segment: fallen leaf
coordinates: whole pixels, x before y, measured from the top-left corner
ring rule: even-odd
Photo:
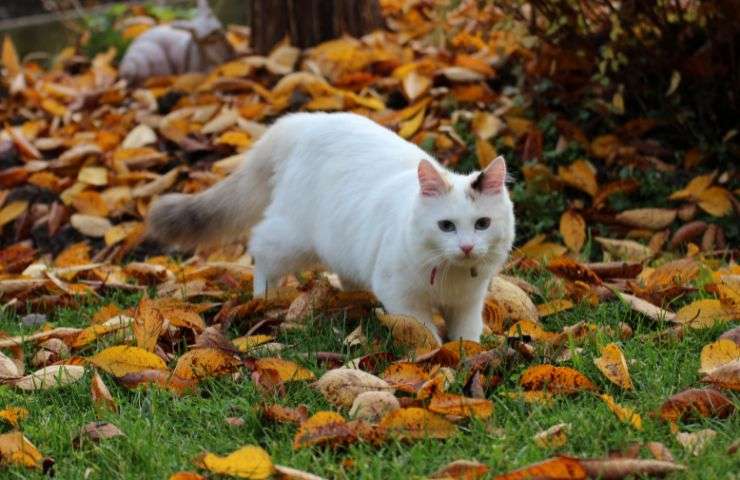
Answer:
[[[308,409],[305,405],[301,405],[295,408],[275,404],[271,405],[268,405],[262,408],[262,413],[264,417],[271,421],[281,423],[292,423],[299,425],[308,419]]]
[[[492,400],[477,398],[471,398],[449,393],[438,393],[433,396],[427,408],[432,412],[455,417],[474,417],[482,419],[488,419],[493,413],[494,408]]]
[[[562,334],[545,331],[539,324],[524,320],[523,320],[516,323],[510,327],[507,333],[507,337],[516,337],[527,336],[531,337],[533,341],[546,343],[554,345],[561,343],[563,339]]]
[[[673,209],[653,208],[642,208],[638,209],[626,210],[614,216],[617,221],[626,225],[638,228],[643,228],[651,230],[659,230],[667,227],[673,223],[677,215],[677,211]]]
[[[715,368],[709,372],[702,378],[702,382],[711,384],[717,387],[724,388],[736,391],[740,391],[740,360],[735,360]]]
[[[107,218],[98,216],[81,214],[73,214],[70,218],[71,225],[82,234],[90,237],[103,238],[105,234],[112,226],[111,222]]]
[[[115,401],[112,397],[107,387],[100,376],[97,371],[94,371],[91,381],[91,398],[96,410],[100,411],[107,410],[111,412],[117,412],[117,406]]]
[[[733,211],[732,194],[724,188],[715,186],[706,189],[697,195],[698,206],[706,212],[713,216],[718,217],[726,216]]]
[[[724,323],[736,319],[738,315],[734,315],[724,307],[720,301],[715,299],[701,299],[695,301],[690,304],[683,307],[676,312],[675,322],[697,329],[710,327],[718,323]]]
[[[373,423],[380,421],[387,414],[400,408],[399,400],[390,391],[370,391],[361,393],[355,398],[349,412],[351,418],[357,419]]]
[[[433,479],[444,479],[467,480],[475,480],[483,477],[489,472],[489,467],[476,461],[464,460],[456,460],[444,466],[439,469],[428,478]]]
[[[127,388],[131,389],[152,384],[167,390],[179,396],[195,391],[197,385],[197,381],[193,379],[185,379],[176,376],[165,370],[155,369],[143,369],[141,370],[133,371],[117,378],[118,382]]]
[[[717,436],[717,432],[711,429],[703,429],[698,431],[689,433],[687,432],[677,432],[675,436],[677,441],[685,448],[687,452],[695,456],[699,455],[708,447],[710,442]]]
[[[0,465],[15,465],[30,468],[39,468],[43,457],[41,453],[36,448],[20,431],[12,431],[0,435]]]
[[[672,396],[664,402],[660,408],[660,417],[669,422],[674,423],[683,420],[700,417],[719,418],[726,418],[733,414],[735,409],[731,401],[726,398],[722,393],[712,389],[688,389]]]
[[[221,475],[228,475],[240,478],[245,478],[255,480],[262,480],[267,479],[273,475],[275,471],[271,458],[262,448],[250,445],[241,448],[223,457],[209,452],[202,454],[196,461],[197,464],[213,473]]]
[[[302,423],[294,437],[293,448],[296,449],[319,445],[337,446],[350,443],[356,440],[356,436],[345,419],[339,414],[335,412],[322,411],[315,414]]]
[[[701,368],[699,370],[700,373],[708,373],[717,368],[734,361],[740,360],[740,346],[733,341],[728,339],[721,339],[703,347],[700,357]]]
[[[630,390],[634,389],[628,369],[626,360],[620,347],[616,343],[611,343],[601,349],[601,357],[595,358],[594,363],[607,379],[624,389]]]
[[[632,240],[618,240],[601,237],[593,237],[602,247],[605,250],[615,257],[622,260],[629,261],[642,262],[652,257],[654,253],[650,248]]]
[[[400,315],[382,314],[378,314],[377,317],[380,322],[389,329],[395,342],[401,346],[412,349],[429,349],[439,347],[440,343],[435,335],[424,325],[413,317]]]
[[[132,325],[133,332],[138,347],[150,352],[154,351],[159,337],[162,333],[164,329],[164,318],[157,308],[153,308],[151,300],[144,298],[139,302]]]
[[[571,209],[565,211],[561,216],[559,230],[563,238],[564,244],[574,252],[580,252],[586,240],[586,223],[582,216],[576,211]]]
[[[598,185],[596,177],[596,170],[591,163],[584,160],[578,160],[567,166],[562,166],[558,167],[558,175],[561,180],[568,185],[583,191],[594,197],[598,191]]]
[[[83,366],[75,365],[53,365],[41,369],[31,374],[25,376],[13,381],[13,385],[21,390],[30,391],[47,390],[66,386],[76,382],[82,378],[85,370]]]
[[[90,363],[107,372],[117,377],[121,377],[129,373],[134,373],[143,370],[150,369],[167,370],[165,362],[158,356],[138,347],[119,345],[106,348],[89,358]]]
[[[666,461],[647,459],[617,458],[610,458],[606,459],[581,459],[580,462],[590,478],[595,478],[606,480],[615,480],[633,476],[660,476],[687,469],[682,465]]]
[[[642,420],[639,414],[630,408],[624,407],[616,403],[610,395],[606,394],[601,394],[600,397],[606,404],[609,409],[617,416],[620,421],[631,425],[638,430],[642,430]]]
[[[82,448],[85,441],[90,441],[97,443],[103,440],[120,436],[124,436],[124,433],[116,426],[108,422],[91,422],[82,427],[79,434],[72,442],[75,448]]]
[[[576,393],[580,391],[594,391],[598,389],[590,380],[581,373],[576,370],[566,367],[557,367],[545,364],[530,367],[522,373],[519,383],[526,390],[543,390],[555,393],[569,394]]]
[[[587,478],[587,473],[578,459],[567,457],[555,457],[522,468],[509,473],[496,476],[494,480],[523,480],[527,479],[558,480],[581,480]]]
[[[9,406],[0,411],[0,420],[3,420],[11,425],[12,427],[17,428],[19,427],[19,423],[29,415],[29,411],[22,407],[17,407]]]
[[[278,358],[259,358],[255,364],[257,370],[271,369],[276,371],[283,382],[302,381],[308,381],[313,380],[316,378],[312,371],[302,367],[291,361]]]
[[[536,434],[533,438],[536,444],[541,448],[549,448],[556,449],[561,447],[566,444],[568,434],[571,429],[571,424],[567,423],[560,423]]]
[[[380,424],[381,428],[385,429],[389,434],[403,439],[449,438],[457,432],[456,426],[441,416],[424,409],[415,407],[409,407],[393,411],[388,414],[381,420]]]
[[[574,303],[570,300],[566,299],[558,299],[543,304],[537,305],[537,310],[540,317],[546,317],[563,311],[568,310],[574,307]]]
[[[403,362],[401,363],[395,363],[389,366],[385,371],[381,373],[380,377],[387,382],[394,388],[401,391],[409,393],[416,393],[419,389],[430,377],[423,369],[414,363]]]
[[[172,373],[173,376],[186,380],[200,380],[206,378],[227,374],[232,372],[241,365],[241,362],[231,354],[222,350],[214,348],[196,348],[186,353],[180,357]]]
[[[289,467],[280,465],[274,465],[275,470],[278,475],[278,480],[325,480],[324,478],[313,474]]]
[[[314,385],[323,395],[329,402],[339,407],[350,408],[358,395],[364,392],[375,391],[386,391],[393,392],[393,388],[386,381],[371,374],[360,370],[345,368],[340,368],[327,371]]]

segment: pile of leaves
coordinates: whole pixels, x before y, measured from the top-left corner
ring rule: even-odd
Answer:
[[[384,1],[389,30],[358,39],[340,38],[303,51],[282,43],[268,57],[248,55],[248,38],[243,29],[229,28],[227,38],[242,56],[208,72],[153,79],[134,87],[118,79],[115,49],[87,58],[74,48],[64,49],[49,67],[20,60],[9,37],[3,40],[0,114],[6,126],[0,134],[0,295],[4,310],[17,312],[35,334],[0,337],[0,387],[33,392],[69,387],[90,376],[92,402],[98,410],[117,410],[106,384],[114,381],[127,389],[156,388],[170,391],[174,397],[197,395],[204,380],[222,376],[252,384],[263,395],[262,415],[265,421],[295,424],[294,448],[343,448],[361,442],[379,447],[390,440],[448,439],[472,422],[489,420],[495,409],[493,395],[541,405],[566,396],[595,395],[622,421],[641,430],[645,413],[671,426],[679,443],[698,453],[710,442],[714,431],[682,431],[682,424],[700,416],[723,420],[733,414],[740,382],[740,337],[730,324],[740,319],[740,269],[734,261],[738,203],[734,169],[694,174],[706,157],[699,148],[679,153],[646,136],[656,123],[639,117],[614,130],[588,138],[576,120],[549,115],[535,120],[516,84],[517,66],[535,58],[527,32],[491,5]],[[200,192],[228,174],[274,118],[296,111],[357,111],[427,149],[450,167],[462,170],[483,167],[501,152],[520,176],[512,188],[523,236],[504,274],[493,281],[484,310],[486,334],[482,342],[452,342],[442,345],[414,319],[383,314],[371,293],[339,291],[331,274],[311,271],[285,279],[273,298],[251,300],[252,264],[242,245],[221,246],[184,260],[167,256],[144,240],[144,220],[150,202],[165,191]],[[655,326],[646,341],[678,341],[689,331],[727,324],[727,333],[701,350],[701,383],[667,397],[658,411],[638,413],[639,406],[621,405],[605,392],[605,384],[635,390],[620,343],[634,335],[628,323],[615,328],[585,320],[553,332],[542,319],[579,306],[623,301]],[[285,345],[275,340],[280,332],[306,328],[316,316],[341,316],[356,322],[379,321],[405,353],[393,353],[365,335],[361,324],[345,341],[346,346],[369,345],[371,352],[347,363],[339,352],[313,352],[326,372],[318,376],[299,361],[284,358]],[[661,444],[645,444],[653,459],[639,458],[640,446],[618,458],[592,459],[558,456],[499,478],[620,478],[632,474],[660,474],[684,469]],[[249,478],[315,478],[273,463],[268,452],[249,444],[224,457],[206,452],[194,462],[201,470]],[[50,463],[19,430],[24,417],[34,414],[19,406],[4,406],[0,414],[14,429],[0,436],[0,463],[50,469]],[[50,324],[46,314],[123,291],[137,293],[139,300],[128,310],[111,303],[84,320],[84,328]],[[291,382],[310,382],[333,410],[310,412],[305,406],[276,404]],[[593,361],[604,376],[598,380],[564,364],[580,353],[581,344],[597,339],[604,349]],[[473,478],[489,474],[486,464],[457,462],[434,474],[437,478]],[[122,433],[113,425],[96,423],[85,427],[76,442],[99,441]],[[556,448],[565,444],[570,426],[557,425],[540,433],[535,441]],[[120,24],[128,37],[141,34],[157,21],[139,16]],[[679,156],[691,175],[660,159]],[[513,365],[523,369],[514,379],[503,376]],[[180,472],[172,478],[201,478],[198,474]],[[526,280],[548,276],[546,285]],[[531,298],[552,299],[535,306]]]

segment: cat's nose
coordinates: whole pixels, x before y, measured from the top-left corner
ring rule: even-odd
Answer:
[[[474,247],[474,245],[470,244],[462,244],[459,246],[461,251],[466,255],[464,256],[469,256],[472,251]]]

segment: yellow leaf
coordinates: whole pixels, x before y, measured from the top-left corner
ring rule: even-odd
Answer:
[[[406,75],[405,75],[402,81],[403,90],[410,102],[412,102],[426,92],[432,86],[432,80],[425,76],[419,74],[416,70],[413,70]]]
[[[7,422],[12,426],[16,428],[18,427],[20,421],[27,417],[29,413],[27,409],[20,407],[9,406],[0,411],[0,419],[1,419]]]
[[[528,320],[521,320],[510,327],[506,335],[510,337],[522,336],[526,335],[531,337],[534,341],[554,344],[558,344],[562,341],[563,337],[561,334],[546,331],[538,324]]]
[[[709,174],[701,175],[694,178],[682,189],[671,194],[669,198],[671,200],[685,200],[689,199],[696,200],[701,192],[707,189],[712,183],[716,175],[714,172]]]
[[[561,245],[551,242],[545,242],[545,235],[537,235],[515,250],[514,255],[520,257],[525,257],[530,259],[539,261],[548,259],[548,258],[561,256],[567,252],[567,249]]]
[[[2,63],[6,70],[9,78],[13,78],[21,72],[21,66],[17,52],[10,36],[6,35],[3,40],[2,53]]]
[[[579,253],[586,241],[586,223],[582,216],[576,210],[567,210],[561,215],[559,230],[563,238],[564,243],[574,252]]]
[[[402,137],[407,139],[411,137],[418,131],[422,124],[425,118],[426,108],[425,107],[409,120],[401,123],[399,134]]]
[[[245,336],[236,338],[232,340],[232,342],[240,352],[246,352],[260,345],[273,341],[274,337],[267,335],[252,335],[250,336]]]
[[[424,409],[415,407],[397,409],[389,413],[380,421],[380,426],[391,434],[403,439],[449,438],[457,432],[456,426],[441,416]]]
[[[198,379],[226,374],[235,370],[240,364],[239,360],[232,355],[224,351],[214,348],[198,348],[188,352],[180,357],[173,372],[173,376],[187,380]]]
[[[119,345],[109,347],[89,358],[90,363],[115,376],[120,377],[127,374],[149,369],[166,370],[167,367],[165,363],[160,357],[141,348],[130,346]]]
[[[233,146],[237,148],[241,151],[248,148],[252,143],[251,137],[247,133],[240,131],[235,130],[231,130],[223,133],[219,136],[215,143],[218,144],[224,144]]]
[[[596,177],[596,171],[592,164],[584,160],[578,160],[567,166],[560,166],[558,169],[558,176],[562,181],[568,185],[588,193],[592,197],[596,195],[598,191],[598,183]]]
[[[105,167],[86,166],[79,170],[78,177],[78,181],[95,186],[104,186],[108,184],[108,171]]]
[[[152,306],[153,302],[147,298],[143,298],[140,302],[136,311],[132,329],[137,342],[137,346],[150,352],[154,351],[159,337],[162,333],[164,328],[164,319],[161,313],[157,309]]]
[[[719,339],[719,340],[705,346],[703,348],[700,355],[701,363],[700,373],[708,373],[713,370],[726,364],[736,360],[740,360],[740,345],[729,339]]]
[[[278,358],[261,358],[256,361],[256,369],[271,369],[277,371],[277,372],[282,382],[299,381],[307,381],[314,380],[315,376],[311,371],[304,368],[291,361]]]
[[[352,442],[356,439],[356,435],[349,427],[343,416],[338,413],[329,411],[320,411],[315,414],[303,422],[300,426],[294,437],[293,448],[297,449],[315,445],[329,445],[336,446]]]
[[[381,323],[391,330],[391,335],[397,344],[410,348],[435,348],[441,345],[440,343],[431,331],[424,325],[412,317],[399,315],[379,314],[378,319]]]
[[[567,436],[571,428],[571,424],[567,423],[561,423],[540,432],[534,436],[534,440],[537,445],[542,448],[558,448],[563,446],[567,441]]]
[[[732,312],[725,308],[719,300],[713,299],[702,299],[694,301],[690,304],[685,306],[676,312],[675,322],[686,325],[692,328],[706,328],[714,325],[718,323],[724,323],[738,318],[738,314]]]
[[[600,397],[606,404],[609,409],[617,416],[619,420],[625,423],[628,423],[638,430],[642,430],[642,421],[640,415],[636,413],[633,409],[621,406],[622,405],[617,404],[611,396],[607,394],[601,394]]]
[[[262,480],[270,478],[275,471],[272,462],[271,458],[267,452],[259,447],[250,445],[243,447],[236,451],[224,457],[207,452],[200,457],[197,462],[199,465],[213,473],[221,475],[226,475],[255,480]]]
[[[494,147],[490,143],[489,141],[480,138],[476,138],[475,144],[476,154],[478,161],[480,169],[484,169],[497,157],[497,153]]]
[[[1,227],[14,220],[24,213],[28,207],[28,201],[19,200],[11,202],[4,207],[0,211],[0,227]]]
[[[730,213],[733,209],[730,192],[724,188],[715,186],[708,188],[697,195],[698,206],[711,215],[717,217],[721,217]]]
[[[574,305],[573,302],[567,299],[559,299],[548,302],[544,304],[537,305],[538,313],[540,317],[544,317],[548,316],[573,308]]]
[[[20,431],[13,431],[0,435],[0,466],[5,464],[22,466],[30,468],[38,468],[43,457],[33,444]]]
[[[594,359],[594,363],[605,376],[613,383],[624,389],[630,390],[634,388],[630,376],[625,358],[619,346],[615,343],[611,343],[602,349],[600,357]]]
[[[554,393],[570,394],[585,390],[589,390],[593,391],[597,390],[596,386],[586,377],[578,371],[567,367],[556,367],[552,365],[545,364],[530,367],[523,372],[520,378],[520,384],[526,390],[542,390]]]

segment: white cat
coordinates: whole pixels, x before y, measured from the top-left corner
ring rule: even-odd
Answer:
[[[413,316],[436,332],[431,319],[437,309],[445,319],[449,338],[479,341],[483,329],[482,310],[487,286],[506,260],[514,238],[514,211],[505,185],[506,167],[503,157],[496,158],[483,172],[461,175],[446,170],[420,148],[363,116],[344,113],[302,113],[286,116],[275,123],[249,151],[241,167],[224,181],[197,195],[170,194],[157,201],[149,214],[149,230],[153,237],[188,247],[204,242],[242,235],[252,226],[248,248],[254,259],[254,295],[261,296],[284,275],[320,263],[339,275],[345,288],[371,290],[390,313]]]

